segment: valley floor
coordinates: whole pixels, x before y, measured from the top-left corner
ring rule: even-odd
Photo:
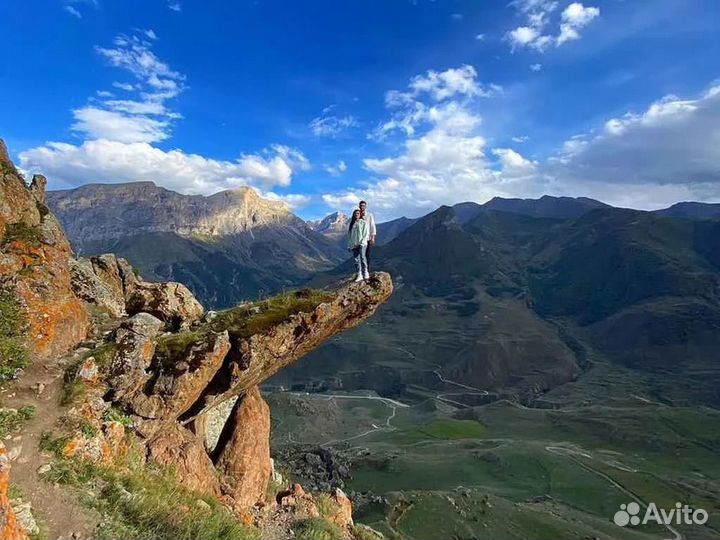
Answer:
[[[641,538],[694,539],[720,538],[720,412],[711,408],[674,406],[658,402],[646,381],[629,375],[628,370],[598,361],[583,376],[546,394],[533,408],[506,399],[475,407],[471,399],[484,390],[446,379],[443,393],[409,385],[404,397],[388,399],[367,391],[314,393],[276,391],[268,395],[274,422],[273,445],[277,450],[316,445],[345,457],[352,463],[345,487],[363,503],[357,508],[357,517],[392,538],[423,539],[446,537],[467,538]],[[620,527],[613,523],[614,514],[633,500],[644,510],[650,502],[669,511],[678,501],[707,511],[711,517],[706,525],[647,525]]]

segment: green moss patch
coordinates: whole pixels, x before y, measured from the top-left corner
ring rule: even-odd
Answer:
[[[302,289],[302,290],[284,293],[265,300],[243,305],[218,313],[215,319],[208,325],[213,331],[220,332],[227,330],[234,337],[247,337],[264,331],[284,321],[294,314],[313,311],[319,304],[333,300],[336,296],[330,292],[310,289]]]
[[[0,382],[15,378],[20,370],[26,367],[28,362],[28,353],[26,343],[27,320],[24,312],[17,299],[16,295],[11,290],[0,288]]]
[[[23,222],[18,222],[16,223],[8,224],[2,241],[2,245],[5,245],[13,241],[17,240],[37,248],[41,244],[42,234],[40,228],[36,226],[30,226]]]
[[[302,540],[337,540],[344,537],[342,529],[337,525],[322,518],[311,518],[300,523],[296,530],[295,538]]]
[[[28,421],[34,417],[36,413],[34,406],[26,406],[19,409],[0,409],[0,438],[3,438],[7,435],[17,430]]]

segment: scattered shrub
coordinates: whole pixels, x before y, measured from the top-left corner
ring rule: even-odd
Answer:
[[[337,525],[322,518],[311,518],[300,523],[296,530],[296,538],[302,540],[337,540],[344,537],[342,529]]]
[[[27,320],[24,312],[13,291],[0,287],[0,382],[15,378],[20,370],[24,369],[28,362],[28,354],[26,343]]]

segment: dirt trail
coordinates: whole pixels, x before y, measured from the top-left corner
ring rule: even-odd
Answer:
[[[12,433],[4,443],[10,449],[21,445],[22,451],[12,464],[11,483],[19,488],[23,500],[31,502],[34,516],[48,539],[92,538],[100,519],[98,514],[81,506],[78,493],[70,487],[50,484],[42,479],[37,472],[38,468],[53,461],[51,455],[40,451],[38,445],[43,432],[51,431],[64,411],[60,404],[65,361],[71,361],[72,357],[53,363],[33,362],[19,379],[2,390],[2,400],[5,406],[18,409],[29,405],[35,407],[36,415],[18,432]],[[46,385],[44,390],[38,395],[38,384]]]

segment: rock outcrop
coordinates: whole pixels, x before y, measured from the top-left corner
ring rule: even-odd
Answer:
[[[10,461],[4,444],[0,441],[0,540],[25,540],[29,538],[26,532],[19,523],[16,515],[11,505],[8,493],[10,484],[9,476],[10,470]]]
[[[60,224],[44,205],[45,178],[35,175],[31,189],[27,186],[8,157],[4,143],[0,143],[0,285],[13,291],[27,314],[29,324],[28,341],[33,356],[40,360],[63,355],[86,337],[89,327],[89,317],[84,305],[74,294],[71,284],[71,268],[72,252]]]
[[[115,353],[103,371],[106,388],[96,393],[131,415],[136,433],[145,447],[148,460],[176,470],[178,480],[188,488],[219,497],[238,512],[246,510],[264,499],[272,469],[269,444],[270,412],[258,389],[258,385],[329,338],[366,320],[391,295],[393,287],[389,274],[377,273],[369,282],[345,284],[335,290],[293,292],[275,303],[270,301],[244,305],[218,314],[210,322],[196,323],[189,330],[173,333],[164,332],[165,322],[148,313],[141,312],[122,322],[109,338]]]
[[[187,327],[201,319],[204,313],[204,308],[195,298],[191,291],[185,286],[179,283],[170,282],[162,283],[149,283],[140,281],[135,284],[134,288],[127,297],[126,306],[128,313],[132,314],[142,312],[149,313],[164,321],[168,329],[176,330]]]
[[[232,497],[236,505],[242,508],[248,508],[264,498],[271,472],[270,451],[270,410],[257,387],[252,387],[235,405],[220,437],[219,446],[216,450],[215,466],[220,475],[221,490]]]

